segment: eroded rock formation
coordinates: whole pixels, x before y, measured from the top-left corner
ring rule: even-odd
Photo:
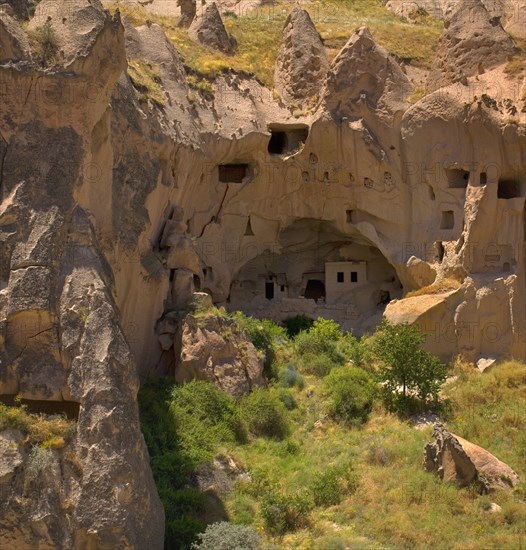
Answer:
[[[209,378],[218,365],[225,364],[225,388],[235,394],[261,382],[260,362],[255,356],[247,375],[243,358],[230,350],[219,325],[208,332],[218,351],[210,355],[199,336],[199,320],[183,318],[199,290],[215,304],[280,321],[298,313],[333,318],[358,334],[374,329],[384,315],[398,322],[415,322],[429,335],[426,346],[446,361],[459,354],[468,359],[526,355],[525,270],[525,82],[503,73],[504,56],[485,64],[483,74],[464,73],[469,85],[446,78],[442,88],[416,101],[409,76],[365,28],[355,33],[330,65],[317,102],[301,111],[276,99],[272,92],[251,76],[227,71],[216,78],[205,95],[190,90],[181,57],[159,26],[149,22],[138,27],[104,11],[97,0],[77,0],[64,4],[42,0],[28,28],[52,30],[55,46],[51,56],[29,52],[22,25],[1,14],[2,34],[0,132],[0,396],[20,395],[28,400],[75,404],[79,408],[76,435],[64,450],[54,452],[46,484],[53,488],[37,515],[25,499],[27,450],[17,433],[2,433],[0,447],[13,449],[0,465],[0,490],[17,501],[16,515],[4,508],[0,521],[9,534],[3,546],[26,548],[38,535],[48,547],[109,546],[162,547],[162,510],[154,487],[138,422],[135,398],[139,376],[182,373]],[[177,335],[185,338],[206,374],[175,350]],[[74,504],[65,510],[56,507],[57,494]],[[468,61],[482,54],[474,39]],[[78,468],[68,469],[66,456],[72,453]]]
[[[502,27],[499,17],[492,17],[485,7],[481,0],[470,0],[468,8],[461,2],[446,23],[445,28],[439,42],[437,53],[430,73],[428,77],[428,86],[435,90],[453,82],[462,82],[467,85],[467,77],[482,73],[486,70],[503,63],[514,53],[514,45],[511,38]]]
[[[307,11],[295,6],[286,20],[281,44],[275,67],[274,86],[286,102],[297,101],[301,103],[318,95],[329,66],[327,55],[320,36]]]
[[[235,41],[227,32],[216,4],[214,1],[201,6],[191,24],[189,28],[189,36],[204,45],[227,54],[232,54],[236,46]]]

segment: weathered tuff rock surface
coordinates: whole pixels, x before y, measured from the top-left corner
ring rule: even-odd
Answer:
[[[279,320],[299,313],[333,318],[358,334],[373,329],[383,316],[416,323],[428,334],[427,347],[445,360],[459,354],[474,362],[481,357],[526,356],[525,211],[526,113],[524,82],[505,74],[502,64],[467,79],[469,86],[450,84],[410,104],[411,83],[401,67],[364,28],[354,35],[330,66],[317,105],[298,115],[252,77],[228,71],[211,83],[211,93],[191,95],[179,53],[155,23],[136,27],[105,12],[97,0],[74,0],[65,4],[42,0],[28,28],[35,30],[48,22],[57,43],[56,60],[49,67],[13,48],[0,67],[0,396],[19,395],[35,402],[78,407],[76,435],[63,451],[54,451],[37,500],[29,501],[28,452],[16,433],[2,433],[0,448],[10,448],[0,466],[0,492],[9,496],[0,513],[1,545],[11,548],[44,547],[161,548],[164,517],[150,472],[135,401],[139,376],[180,372],[183,359],[174,349],[176,332],[183,334],[182,313],[201,290],[216,304]],[[156,102],[148,98],[148,88],[128,75],[126,61],[146,74],[159,90]],[[22,27],[10,22],[0,39],[25,49]],[[228,378],[246,389],[261,373],[235,379]],[[224,328],[219,326],[209,333],[213,342]],[[218,341],[218,362],[228,343]],[[193,325],[186,330],[193,339],[200,329]],[[229,365],[242,359],[230,352]],[[201,359],[208,353],[196,342]]]
[[[497,488],[512,488],[520,482],[519,477],[511,468],[484,449],[450,432],[442,424],[435,424],[433,435],[436,442],[426,444],[424,452],[424,466],[426,470],[437,473],[443,480],[455,483],[460,487],[465,487],[475,483],[481,491],[488,492]]]
[[[224,53],[229,54],[233,53],[236,44],[233,38],[229,36],[226,30],[215,1],[204,5],[197,13],[189,28],[189,36],[204,45]]]
[[[514,45],[510,36],[505,32],[498,17],[492,17],[486,9],[481,0],[470,0],[468,9],[461,3],[446,23],[445,28],[440,39],[436,56],[430,73],[428,77],[428,86],[435,90],[453,82],[462,81],[467,85],[467,77],[482,73],[486,70],[504,62],[514,53]]]
[[[389,0],[386,4],[387,8],[404,17],[410,21],[417,19],[420,14],[426,13],[436,18],[445,20],[449,19],[454,11],[461,7],[467,12],[478,5],[479,0],[413,0],[409,1],[405,0]],[[499,18],[506,31],[514,36],[525,37],[526,33],[525,17],[526,13],[526,2],[519,0],[482,0],[482,4],[490,14],[492,18]]]
[[[322,83],[327,73],[329,66],[327,55],[320,36],[307,12],[296,5],[289,15],[285,23],[282,40],[275,67],[274,86],[284,100],[288,102],[295,101],[301,102],[314,97],[318,95]]]
[[[178,333],[175,337],[175,353],[180,357],[176,359],[175,379],[179,382],[187,382],[193,380],[204,380],[212,382],[226,392],[236,397],[249,393],[252,388],[265,386],[263,375],[263,358],[259,356],[254,346],[234,320],[217,316],[195,317],[189,314],[181,323]]]

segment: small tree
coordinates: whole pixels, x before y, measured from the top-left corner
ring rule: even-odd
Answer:
[[[405,324],[396,325],[384,320],[374,337],[373,350],[381,364],[378,374],[379,380],[383,383],[387,405],[401,412],[406,412],[410,397],[417,397],[420,401],[425,401],[430,398],[436,399],[440,388],[447,376],[447,366],[441,363],[438,359],[422,349],[425,338],[415,326]]]

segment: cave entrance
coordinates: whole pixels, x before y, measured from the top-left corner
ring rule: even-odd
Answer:
[[[498,184],[497,195],[499,199],[509,199],[516,198],[521,196],[519,183],[513,180],[499,180]]]
[[[316,279],[309,279],[305,288],[304,297],[308,299],[314,299],[316,303],[320,299],[325,300],[326,294],[326,290],[324,282],[320,280]]]
[[[288,155],[293,154],[301,150],[307,139],[309,131],[306,125],[293,126],[287,125],[270,125],[269,128],[271,135],[268,145],[268,152],[272,155]]]
[[[226,164],[218,166],[218,174],[219,182],[224,183],[243,183],[250,174],[249,165],[247,164]]]
[[[24,405],[29,413],[37,414],[56,415],[63,415],[72,420],[78,421],[80,407],[80,403],[69,401],[57,401],[39,400],[25,399],[17,400],[17,395],[0,395],[0,403],[10,407],[19,407],[20,405]]]

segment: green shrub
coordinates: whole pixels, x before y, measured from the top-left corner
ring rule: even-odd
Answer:
[[[312,499],[306,491],[299,492],[292,495],[287,495],[279,491],[270,491],[265,494],[261,500],[261,514],[264,521],[265,529],[269,534],[280,536],[288,532],[304,527],[308,524],[308,516],[313,507]]]
[[[281,388],[277,390],[276,394],[287,410],[294,410],[297,406],[296,400],[295,400],[293,395],[287,390]]]
[[[313,326],[314,322],[311,318],[303,314],[301,314],[284,320],[285,325],[287,334],[289,338],[293,338],[303,331],[308,331]]]
[[[350,361],[354,367],[368,368],[372,359],[371,352],[366,344],[359,340],[350,332],[348,332],[340,339],[337,345],[337,350],[344,358],[346,362]]]
[[[191,486],[192,476],[198,466],[209,461],[217,452],[219,443],[243,440],[246,435],[240,421],[238,408],[234,400],[211,384],[204,382],[193,382],[184,386],[176,386],[173,381],[160,379],[144,383],[139,393],[141,424],[150,455],[152,471],[166,515],[165,546],[171,550],[188,550],[198,534],[206,528],[201,518],[206,511],[206,499],[204,494]]]
[[[294,340],[296,352],[301,356],[308,355],[326,355],[334,362],[340,364],[344,363],[344,358],[338,350],[337,345],[338,340],[343,336],[339,329],[339,325],[334,321],[318,318],[314,323],[311,329],[299,333]]]
[[[316,506],[326,507],[339,504],[344,496],[355,492],[359,482],[358,477],[351,464],[336,466],[330,466],[325,471],[318,473],[311,483],[310,489]]]
[[[375,391],[375,386],[370,376],[364,370],[354,367],[341,367],[331,371],[325,381],[325,389],[328,397],[327,412],[334,419],[345,422],[365,422],[372,408]]]
[[[168,550],[189,550],[199,534],[205,530],[206,524],[201,520],[192,516],[186,515],[173,518],[167,518],[165,530],[165,548]]]
[[[382,382],[384,391],[384,400],[389,409],[402,413],[408,412],[412,402],[416,399],[424,402],[429,398],[437,399],[438,393],[447,375],[447,366],[421,348],[425,340],[425,336],[421,334],[416,326],[406,325],[394,325],[385,320],[374,335],[373,351],[382,363],[378,373],[378,378]]]
[[[261,539],[257,532],[251,527],[242,525],[237,525],[226,522],[219,522],[207,526],[205,532],[199,535],[199,542],[193,544],[192,549],[197,550],[260,550],[262,547]]]
[[[279,371],[278,377],[278,381],[280,385],[284,387],[289,388],[296,386],[301,389],[304,387],[304,379],[293,364],[288,364],[287,366]]]
[[[244,397],[241,402],[241,411],[244,418],[250,431],[253,435],[279,439],[285,438],[288,430],[285,407],[278,396],[264,389],[257,389],[247,396]]]
[[[211,459],[219,442],[243,442],[246,436],[236,403],[233,398],[209,382],[199,381],[193,381],[183,386],[177,386],[173,388],[171,395],[170,408],[182,446],[188,456],[194,460],[196,465],[201,462]]]
[[[321,377],[326,376],[334,368],[339,366],[339,364],[333,361],[330,356],[323,353],[319,354],[307,353],[300,358],[301,369],[303,373]]]

